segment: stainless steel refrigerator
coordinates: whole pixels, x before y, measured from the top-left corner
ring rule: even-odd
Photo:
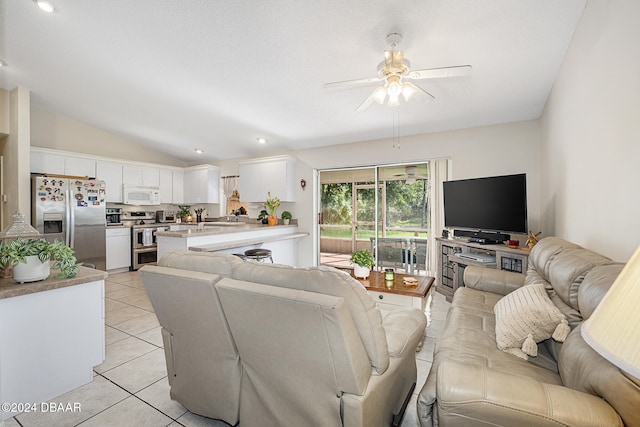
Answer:
[[[32,180],[32,224],[48,241],[62,240],[75,251],[75,255],[79,262],[91,264],[101,270],[106,270],[106,243],[105,239],[106,217],[105,181],[97,180],[84,180],[34,176]]]

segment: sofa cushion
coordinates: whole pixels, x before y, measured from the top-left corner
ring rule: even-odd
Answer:
[[[167,267],[220,275],[224,277],[230,277],[234,267],[244,263],[241,259],[233,255],[221,253],[188,251],[174,251],[164,255],[158,262],[158,266]]]
[[[532,249],[529,259],[529,267],[526,275],[525,284],[543,283],[546,288],[550,298],[554,304],[567,318],[571,327],[576,327],[583,319],[579,310],[578,291],[587,273],[596,266],[612,264],[610,259],[600,255],[557,237],[545,237]]]
[[[640,380],[626,375],[615,366],[606,360],[590,347],[581,336],[581,326],[577,326],[571,333],[563,345],[558,362],[559,372],[565,386],[583,392],[600,397],[614,407],[627,426],[640,426]]]
[[[563,341],[568,331],[554,335],[554,331],[565,322],[565,329],[569,329],[564,315],[556,308],[548,297],[543,284],[535,284],[525,286],[509,294],[498,301],[494,308],[496,319],[496,340],[499,349],[515,355],[526,360],[526,355],[537,356],[537,343],[549,338],[553,335],[559,341]]]
[[[348,274],[331,267],[320,267],[298,268],[284,265],[253,262],[244,262],[233,269],[233,279],[303,290],[331,295],[344,298],[358,330],[370,360],[374,373],[381,374],[385,372],[389,366],[389,356],[385,331],[382,325],[382,317],[373,300],[367,293],[361,283],[354,279]]]

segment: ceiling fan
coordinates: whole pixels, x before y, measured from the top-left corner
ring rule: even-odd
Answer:
[[[414,184],[416,181],[416,179],[428,179],[429,176],[416,173],[417,171],[417,166],[413,165],[409,165],[405,167],[405,173],[395,174],[392,176],[400,178],[405,178],[406,184]]]
[[[386,40],[391,50],[384,50],[385,60],[378,65],[377,77],[326,83],[323,87],[330,88],[384,82],[384,84],[375,89],[357,108],[358,112],[367,109],[374,101],[380,104],[384,104],[386,99],[389,106],[395,106],[399,105],[400,94],[407,101],[414,98],[421,98],[427,102],[435,99],[433,95],[408,80],[414,80],[465,76],[470,74],[472,70],[471,65],[464,65],[416,70],[410,72],[410,62],[403,57],[403,51],[397,50],[402,39],[402,35],[398,33],[391,33],[386,36]]]

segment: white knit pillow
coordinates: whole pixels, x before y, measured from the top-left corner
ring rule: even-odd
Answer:
[[[510,293],[498,301],[494,307],[494,311],[496,319],[496,337],[498,348],[502,350],[527,360],[528,356],[537,356],[537,343],[552,337],[562,343],[570,331],[566,318],[549,298],[542,283],[524,286]]]

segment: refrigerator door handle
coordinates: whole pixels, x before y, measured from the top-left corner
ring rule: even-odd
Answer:
[[[65,206],[65,223],[66,227],[65,232],[65,244],[70,247],[71,244],[71,228],[72,228],[71,209],[70,191],[65,189],[65,197],[66,201]]]
[[[68,199],[69,201],[70,225],[69,230],[70,237],[69,246],[72,249],[74,249],[75,243],[75,212],[74,207],[71,201],[71,199]]]

